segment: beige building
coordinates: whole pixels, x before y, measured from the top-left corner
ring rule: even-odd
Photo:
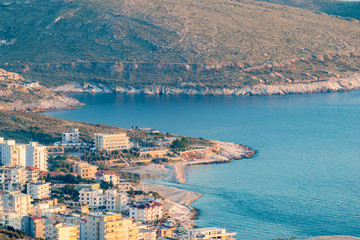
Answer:
[[[77,173],[83,178],[90,178],[92,179],[96,177],[96,175],[98,167],[94,165],[91,165],[85,162],[76,162],[73,167],[73,172]]]
[[[105,193],[104,194],[102,189],[92,189],[84,188],[79,191],[79,202],[87,205],[91,208],[105,208],[108,210],[117,211],[115,212],[120,212],[126,208],[128,201],[128,197],[125,193],[121,192],[120,192],[116,189],[109,189],[105,191]]]
[[[79,225],[60,223],[56,223],[54,224],[50,224],[46,226],[46,230],[45,237],[46,235],[46,240],[78,240],[79,238]]]
[[[38,200],[46,199],[50,198],[50,183],[40,182],[31,182],[27,184],[27,194],[31,195],[33,199]]]
[[[22,218],[21,225],[21,231],[26,233],[28,235],[33,238],[45,238],[45,227],[46,229],[45,222],[45,218],[36,216],[26,216]]]
[[[22,190],[27,180],[27,173],[25,167],[21,166],[17,166],[11,167],[2,166],[1,168],[0,166],[0,190],[3,191],[14,191],[19,189]]]
[[[105,239],[110,240],[138,240],[138,230],[137,225],[132,220],[128,219],[122,219],[121,214],[107,213],[100,213],[98,214],[90,214],[87,221],[87,240],[101,240]]]
[[[99,134],[95,134],[94,138],[95,144],[95,149],[98,151],[104,150],[107,151],[122,150],[129,149],[129,139],[126,134],[127,133],[107,133],[109,134],[103,133],[97,133]]]
[[[226,240],[231,239],[229,240],[235,239],[235,237],[236,233],[234,232],[227,231],[226,229],[223,229],[215,227],[211,227],[207,228],[201,228],[193,229],[189,231],[189,240],[212,239],[217,239]]]
[[[27,181],[31,182],[35,182],[38,181],[39,177],[39,168],[28,166],[26,168],[25,166],[26,174]]]
[[[21,221],[22,217],[27,216],[34,213],[34,209],[32,203],[31,205],[32,200],[31,196],[27,194],[25,194],[18,192],[11,192],[3,194],[2,195],[3,206],[4,214],[4,225],[11,226],[19,230],[21,229]]]

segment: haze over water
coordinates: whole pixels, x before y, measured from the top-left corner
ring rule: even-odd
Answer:
[[[234,97],[210,96],[130,96],[110,94],[75,94],[71,95],[87,105],[83,108],[58,112],[49,112],[44,114],[62,118],[113,125],[125,128],[133,126],[147,127],[173,133],[239,143],[244,144],[258,150],[258,154],[253,158],[225,164],[196,166],[189,168],[187,183],[182,185],[168,184],[205,194],[192,205],[200,210],[200,216],[197,222],[200,227],[215,226],[224,227],[237,232],[237,239],[266,239],[295,236],[299,239],[318,235],[350,235],[360,237],[360,91],[354,92],[306,95]]]

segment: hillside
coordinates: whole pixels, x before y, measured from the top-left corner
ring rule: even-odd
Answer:
[[[67,131],[73,128],[78,128],[81,133],[80,138],[86,142],[91,142],[93,138],[94,133],[125,132],[132,141],[140,141],[144,139],[157,138],[166,136],[170,137],[179,136],[174,134],[164,133],[152,134],[142,130],[136,129],[131,130],[107,125],[82,122],[62,119],[48,116],[37,113],[25,112],[0,111],[0,137],[4,137],[8,139],[15,139],[18,141],[25,143],[32,140],[48,145],[61,140],[61,136],[62,132]],[[209,140],[193,137],[186,137],[190,144],[199,145],[211,146],[212,144]]]
[[[42,86],[37,82],[29,82],[20,75],[16,73],[10,72],[0,69],[0,110],[15,111],[42,111],[70,109],[76,108],[84,105],[73,98],[66,96],[63,94],[54,92],[47,88]]]
[[[115,87],[134,87],[161,86],[196,89],[211,88],[242,88],[246,86],[320,82],[332,78],[347,77],[360,69],[360,23],[356,20],[343,19],[298,8],[251,0],[87,0],[15,0],[7,0],[0,3],[0,14],[3,19],[0,23],[0,67],[17,72],[22,72],[24,77],[39,81],[47,87],[59,86],[71,82],[100,84]]]
[[[292,6],[306,9],[314,11],[319,11],[331,15],[339,16],[345,18],[352,18],[360,20],[360,2],[343,1],[337,0],[259,0],[261,1]]]

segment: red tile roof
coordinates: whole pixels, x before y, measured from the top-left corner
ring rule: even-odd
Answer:
[[[29,171],[29,170],[34,171],[34,170],[38,170],[40,169],[35,167],[29,166],[25,167],[25,169]]]

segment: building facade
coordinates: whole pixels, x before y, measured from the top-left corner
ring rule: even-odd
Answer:
[[[47,165],[47,159],[48,161],[47,155],[47,151],[45,146],[40,145],[36,142],[31,142],[27,145],[26,154],[26,166],[29,166],[38,168],[42,171],[47,171],[48,166]]]
[[[130,217],[139,221],[153,222],[161,218],[163,215],[162,209],[163,207],[161,203],[156,201],[150,201],[152,202],[147,202],[140,204],[134,204],[130,206],[129,215]]]
[[[0,157],[1,162],[3,165],[7,165],[12,167],[17,165],[20,166],[26,166],[26,150],[27,146],[22,144],[16,144],[16,140],[8,140],[6,141],[2,138],[0,138]]]
[[[46,227],[45,222],[45,218],[41,217],[33,216],[35,217],[29,216],[24,216],[21,221],[21,231],[26,233],[28,235],[33,238],[45,238],[45,229]]]
[[[34,200],[39,200],[46,199],[50,198],[50,183],[40,182],[29,182],[27,185],[27,194],[31,195]]]
[[[80,144],[80,134],[79,130],[75,128],[70,131],[64,132],[62,134],[62,142],[61,142],[63,146],[70,145],[76,145]]]
[[[189,240],[211,239],[230,240],[235,239],[235,237],[236,233],[234,232],[227,231],[226,229],[223,229],[215,227],[210,227],[208,228],[199,228],[193,229],[189,231]]]
[[[109,134],[103,133],[99,133],[94,135],[95,149],[98,151],[103,151],[101,150],[109,151],[122,150],[129,149],[129,139],[126,134],[127,133],[107,133]]]
[[[0,190],[3,191],[9,191],[22,190],[27,180],[27,175],[25,167],[21,166],[17,166],[11,167],[4,166],[0,167]]]
[[[73,172],[78,174],[83,178],[90,179],[92,179],[96,178],[96,175],[98,167],[94,165],[91,165],[85,162],[76,162],[73,166]]]
[[[138,240],[138,229],[136,224],[132,220],[128,219],[122,219],[121,214],[107,213],[100,213],[98,214],[90,214],[87,221],[87,240],[101,240],[105,239],[114,240]]]
[[[45,237],[46,235],[46,240],[78,240],[79,238],[79,225],[60,223],[56,223],[54,224],[49,224],[46,226]]]

